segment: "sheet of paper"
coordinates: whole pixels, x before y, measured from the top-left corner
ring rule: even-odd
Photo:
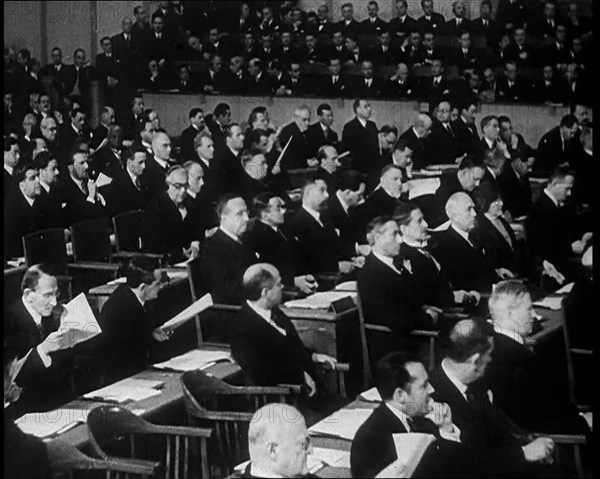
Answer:
[[[549,309],[554,310],[561,310],[563,297],[559,296],[556,297],[552,296],[548,296],[532,304],[536,307],[540,307]]]
[[[336,291],[341,291],[356,292],[357,290],[357,281],[349,281],[342,283],[338,284],[335,288]]]
[[[574,284],[574,282],[573,282],[565,285],[555,292],[555,294],[567,294],[571,292],[573,288]]]
[[[327,291],[323,292],[318,292],[305,298],[286,302],[284,306],[292,308],[315,309],[326,309],[330,307],[333,302],[346,297],[350,297],[355,301],[357,296],[356,292],[344,291]]]
[[[420,170],[417,170],[413,171],[413,175],[417,176],[419,175],[431,177],[439,176],[441,175],[441,171],[437,170],[431,170],[424,169]]]
[[[312,453],[307,457],[314,457],[315,459],[333,467],[346,468],[350,469],[350,455],[349,451],[346,451],[334,449],[317,447],[312,447]]]
[[[186,268],[189,261],[189,259],[184,261],[183,261],[179,263],[174,264],[174,267],[182,268]]]
[[[130,401],[140,401],[154,395],[161,394],[159,389],[165,382],[153,380],[145,380],[128,378],[100,389],[88,393],[82,396],[87,399],[97,399],[109,401],[114,401],[120,403]]]
[[[432,229],[429,231],[438,232],[447,230],[450,226],[451,223],[450,220],[448,220],[437,227]]]
[[[309,428],[310,435],[317,435],[341,438],[352,441],[358,429],[368,418],[374,410],[370,409],[357,408],[355,409],[342,409],[322,420]]]
[[[61,319],[61,324],[58,333],[61,337],[61,341],[65,340],[65,347],[70,347],[90,339],[101,333],[101,329],[84,293],[81,293],[64,306],[66,313]]]
[[[167,274],[170,280],[185,278],[189,277],[188,276],[187,270],[182,270],[184,271],[168,271]]]
[[[592,429],[593,431],[593,413],[591,412],[586,412],[584,413],[579,413],[583,416],[587,423],[591,431]]]
[[[200,369],[210,364],[213,364],[218,361],[229,361],[233,362],[230,351],[216,350],[209,351],[196,349],[161,363],[154,364],[154,368],[181,371],[188,371]]]
[[[376,387],[372,388],[359,394],[360,399],[365,401],[368,402],[376,402],[378,403],[382,401],[380,394]]]
[[[25,264],[25,258],[23,257],[19,257],[8,260],[7,259],[7,264],[10,266],[15,268]]]
[[[116,279],[108,282],[107,284],[111,285],[112,284],[125,284],[126,282],[126,278],[124,277],[120,277]]]
[[[212,296],[210,294],[206,294],[187,308],[165,323],[160,327],[164,330],[171,330],[178,327],[196,315],[213,306]]]
[[[411,199],[422,196],[427,195],[433,195],[440,186],[440,182],[439,178],[425,178],[423,179],[414,179],[408,181],[409,199]]]
[[[309,473],[313,474],[324,467],[325,465],[324,461],[322,461],[317,457],[313,454],[309,454],[307,458],[307,465]],[[239,473],[243,473],[250,462],[251,461],[246,461],[242,463],[235,466],[234,471]],[[343,466],[333,466],[336,467],[345,467]],[[348,462],[349,460],[349,452],[348,455]]]
[[[102,173],[100,173],[97,178],[96,181],[96,186],[99,188],[108,185],[112,183],[112,178],[111,178],[106,175]]]
[[[78,409],[68,409],[59,409],[42,413],[29,413],[19,418],[15,422],[22,431],[40,438],[48,437],[67,430],[81,423],[85,423],[90,410]]]
[[[393,438],[399,463],[404,467],[404,477],[411,477],[419,463],[428,446],[436,439],[432,434],[416,433],[401,433],[399,434],[393,434]]]

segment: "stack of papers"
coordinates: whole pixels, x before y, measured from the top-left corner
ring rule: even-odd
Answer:
[[[374,387],[370,389],[361,393],[359,396],[360,399],[367,402],[374,402],[378,403],[382,401],[382,399],[376,387]]]
[[[342,409],[331,415],[309,428],[309,433],[314,436],[323,436],[339,438],[352,441],[358,429],[368,418],[372,413],[374,409],[355,408],[357,409]]]
[[[84,398],[88,399],[121,403],[132,401],[140,401],[152,396],[160,394],[160,389],[165,383],[161,381],[134,379],[128,378],[95,391],[83,395]]]
[[[336,291],[340,291],[355,292],[357,291],[357,281],[349,281],[342,283],[338,284],[335,288]]]
[[[61,318],[58,334],[66,347],[72,347],[75,345],[88,340],[102,332],[88,301],[84,293],[80,294],[64,306],[66,312]]]
[[[286,302],[284,306],[291,308],[316,309],[328,309],[332,303],[346,297],[351,297],[355,302],[357,296],[356,292],[344,291],[328,291],[324,292],[319,292],[302,299],[294,300]]]
[[[78,425],[86,422],[90,410],[78,409],[57,409],[57,410],[40,413],[32,413],[26,414],[15,421],[17,425],[24,433],[33,435],[40,438],[44,438],[62,433]]]
[[[561,310],[563,297],[559,296],[553,297],[555,296],[549,296],[533,303],[534,306],[539,307],[545,308],[553,310]]]
[[[424,179],[419,179],[409,180],[408,184],[409,192],[409,199],[411,199],[422,196],[426,195],[430,195],[434,194],[440,185],[440,178],[426,178]]]
[[[567,294],[571,292],[573,288],[574,284],[573,282],[567,284],[555,292],[555,294]]]
[[[187,278],[188,274],[186,270],[182,270],[184,271],[167,271],[166,273],[169,279],[172,280],[176,279]],[[125,277],[120,277],[107,283],[108,284],[123,284],[127,281]]]
[[[216,350],[193,350],[180,356],[175,357],[167,361],[153,365],[156,369],[164,369],[183,372],[201,369],[206,369],[211,366],[213,366],[216,362],[223,361],[233,362],[230,351]]]

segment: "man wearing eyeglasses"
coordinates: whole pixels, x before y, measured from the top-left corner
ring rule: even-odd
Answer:
[[[176,263],[188,258],[195,258],[199,251],[199,242],[200,238],[195,235],[195,217],[194,210],[186,208],[184,201],[188,182],[188,172],[184,167],[177,165],[170,168],[166,176],[167,190],[159,193],[156,198],[148,203],[142,222],[142,238],[146,252],[169,255],[169,263]]]
[[[11,413],[18,417],[22,414],[32,411],[45,411],[53,408],[66,401],[67,389],[60,383],[58,373],[68,356],[65,352],[57,353],[69,347],[68,334],[60,334],[58,330],[60,326],[60,317],[63,310],[56,302],[59,295],[57,280],[44,265],[34,265],[26,271],[21,284],[22,295],[7,311],[5,317],[5,333],[17,349],[20,370],[16,375],[15,383],[23,389],[17,402],[10,406]]]

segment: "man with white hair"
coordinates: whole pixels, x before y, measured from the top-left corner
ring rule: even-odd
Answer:
[[[169,137],[166,133],[156,132],[152,138],[152,150],[153,156],[147,156],[146,165],[143,175],[144,181],[148,188],[148,193],[150,197],[156,196],[154,195],[165,190],[165,182],[166,174],[171,165],[170,159],[171,157],[171,142]]]
[[[402,168],[394,164],[388,164],[381,169],[379,184],[367,199],[365,207],[367,218],[371,219],[379,215],[392,215],[395,209],[401,203],[403,173]]]
[[[475,237],[471,234],[475,226],[476,213],[473,200],[466,192],[456,192],[448,200],[445,207],[446,213],[450,220],[450,226],[444,231],[440,233],[435,245],[432,249],[432,253],[441,266],[442,270],[452,285],[454,290],[460,290],[484,292],[490,292],[495,275],[493,270],[487,261],[484,248],[480,245]]]
[[[281,162],[281,167],[283,171],[295,168],[306,168],[310,149],[307,141],[306,132],[309,126],[311,114],[310,110],[308,106],[302,105],[294,109],[294,118],[292,122],[284,127],[279,136],[280,144],[284,149],[290,140]]]
[[[522,282],[514,280],[507,280],[496,284],[489,299],[489,308],[494,327],[494,346],[491,362],[486,371],[487,378],[494,397],[494,403],[504,411],[518,427],[530,431],[553,433],[582,433],[589,432],[586,423],[568,396],[568,385],[566,381],[558,379],[555,368],[551,367],[552,360],[556,363],[564,362],[565,358],[554,351],[551,357],[544,357],[539,351],[533,352],[528,345],[528,338],[534,331],[536,321],[531,298],[526,286]],[[562,335],[558,335],[555,345],[563,342]]]
[[[428,135],[430,134],[432,125],[431,117],[425,113],[419,113],[416,117],[412,126],[401,135],[400,138],[405,139],[407,142],[413,153],[412,157],[415,170],[416,169],[421,169],[431,162],[431,158]]]
[[[307,458],[310,448],[310,441],[304,417],[297,409],[290,405],[278,403],[272,403],[264,406],[256,411],[250,422],[248,433],[250,461],[242,477],[278,477],[282,478],[301,477],[315,477],[308,473]]]

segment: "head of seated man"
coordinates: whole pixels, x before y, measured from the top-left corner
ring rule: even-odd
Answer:
[[[504,204],[500,194],[499,188],[493,184],[490,183],[483,185],[475,191],[473,197],[477,213],[481,215],[485,215],[493,221],[503,217],[503,208]]]
[[[57,299],[59,295],[58,285],[56,277],[52,275],[48,266],[42,264],[38,264],[30,267],[25,273],[21,282],[22,300],[26,308],[37,315],[43,317],[49,316],[57,305]]]
[[[156,299],[163,283],[163,277],[156,260],[140,255],[135,255],[129,262],[125,268],[124,273],[126,280],[126,285],[131,289],[142,305],[151,300]]]
[[[301,105],[294,110],[294,121],[300,131],[304,132],[308,129],[311,117],[311,112],[309,106]]]
[[[263,129],[252,129],[245,139],[248,142],[250,150],[256,150],[260,151],[264,154],[268,153],[269,149],[269,134],[267,130]]]
[[[229,149],[236,154],[242,151],[244,144],[244,135],[242,130],[238,123],[230,123],[224,127],[225,137],[226,144]]]
[[[253,477],[278,477],[287,478],[308,476],[307,458],[310,451],[310,439],[304,418],[300,412],[289,404],[272,403],[264,406],[256,411],[250,422],[248,433],[249,453],[251,462],[249,474]]]
[[[208,133],[203,131],[196,135],[194,139],[194,149],[199,159],[203,161],[206,164],[210,165],[214,157],[214,142],[212,136]]]
[[[270,310],[277,306],[281,303],[283,286],[281,277],[279,271],[273,265],[266,263],[259,263],[249,267],[246,271],[243,276],[242,282],[246,299],[253,305],[258,308],[264,310]]]
[[[183,166],[186,170],[188,175],[187,194],[195,198],[200,192],[204,183],[204,170],[197,161],[187,161]]]
[[[304,208],[317,212],[321,212],[326,208],[328,196],[327,186],[324,180],[318,179],[309,179],[302,189],[302,204]]]
[[[222,196],[217,205],[217,212],[220,223],[220,228],[226,232],[238,238],[247,230],[249,219],[247,205],[243,198],[237,194],[227,194]]]
[[[393,163],[401,168],[406,170],[410,170],[413,164],[412,159],[412,150],[404,139],[399,139],[392,148],[392,159]]]
[[[523,338],[531,334],[534,322],[535,315],[530,294],[526,287],[521,281],[513,280],[506,280],[500,282],[494,286],[492,293],[488,301],[490,313],[495,329],[505,333],[510,336],[516,336]]]
[[[320,147],[318,151],[316,156],[321,168],[331,174],[335,173],[341,166],[341,164],[338,158],[338,153],[335,147],[329,145],[325,145]]]
[[[26,199],[31,202],[35,200],[35,199],[41,192],[40,180],[38,170],[36,166],[33,162],[29,161],[27,162],[23,162],[15,168],[13,176],[18,185],[21,192]]]
[[[484,175],[484,164],[474,156],[468,155],[463,158],[460,164],[457,173],[457,177],[464,191],[471,192],[480,185],[481,180]]]
[[[68,158],[68,169],[71,177],[78,182],[89,180],[89,167],[88,163],[89,157],[89,147],[87,143],[78,139],[74,143]]]
[[[494,115],[487,115],[481,120],[480,125],[484,137],[488,142],[488,144],[498,140],[500,140],[500,131],[498,118]]]
[[[177,165],[170,168],[166,175],[167,191],[168,196],[173,203],[179,207],[182,207],[185,196],[188,183],[188,174],[186,169],[182,165]]]
[[[403,242],[413,246],[422,247],[426,244],[430,236],[428,232],[428,225],[419,207],[414,203],[407,202],[401,204],[395,209],[393,217],[399,227],[399,231]]]
[[[206,124],[205,120],[204,111],[200,108],[195,107],[191,109],[188,115],[189,120],[194,129],[200,132],[204,131]]]
[[[575,172],[566,165],[562,165],[555,168],[551,173],[548,184],[544,191],[561,207],[571,196],[575,181]]]
[[[155,158],[164,161],[169,161],[171,156],[171,142],[169,137],[166,133],[158,132],[153,135],[152,140],[152,148]]]
[[[39,171],[40,183],[44,183],[48,187],[54,185],[58,180],[59,172],[57,160],[47,151],[43,150],[34,156],[34,162]]]
[[[401,168],[394,164],[388,164],[381,170],[380,180],[381,188],[390,196],[394,198],[399,199],[402,193],[402,185],[403,173]]]
[[[364,202],[364,195],[366,187],[365,178],[363,174],[356,170],[347,169],[340,171],[337,175],[339,182],[336,194],[348,208],[353,208]]]
[[[253,109],[250,114],[248,119],[248,123],[253,131],[259,129],[266,130],[269,126],[269,118],[267,108],[263,106],[258,106]]]
[[[375,256],[381,256],[387,258],[394,258],[400,253],[401,238],[399,231],[398,225],[391,216],[378,216],[371,221],[367,228],[367,239]]]
[[[353,104],[353,110],[357,117],[361,120],[366,121],[371,117],[372,112],[372,108],[369,101],[365,99],[356,99]]]
[[[506,161],[506,157],[503,152],[500,148],[496,147],[497,148],[490,148],[485,150],[483,160],[484,164],[492,174],[496,178],[501,174],[505,166]]]
[[[264,152],[258,149],[251,149],[247,150],[244,150],[241,155],[241,160],[242,166],[247,175],[255,180],[260,181],[264,180],[267,176],[268,172],[268,164]]]
[[[258,220],[272,227],[277,228],[284,224],[285,218],[284,216],[286,209],[284,200],[279,196],[273,193],[265,192],[257,195],[253,200],[252,204],[254,213]]]
[[[396,127],[392,125],[383,125],[379,131],[378,138],[380,147],[383,152],[387,152],[391,151],[392,147],[396,142],[398,135],[398,131]]]
[[[468,194],[464,192],[458,192],[451,195],[445,206],[445,210],[453,228],[467,234],[473,230],[475,226],[476,212],[474,202]]]
[[[428,114],[424,113],[419,113],[415,118],[413,125],[413,129],[418,138],[425,138],[430,134],[431,130],[432,122],[431,118]]]

